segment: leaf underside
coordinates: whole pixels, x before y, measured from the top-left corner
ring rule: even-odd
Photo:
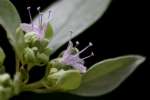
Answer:
[[[110,59],[105,60],[98,63],[92,66],[83,77],[83,80],[81,85],[80,88],[77,89],[73,91],[71,91],[71,93],[82,96],[99,96],[107,93],[110,92],[119,86],[134,70],[143,62],[144,62],[145,58],[141,56],[137,55],[129,55],[127,56],[123,56]]]

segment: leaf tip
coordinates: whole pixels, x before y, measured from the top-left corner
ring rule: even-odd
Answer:
[[[130,56],[135,58],[136,61],[135,64],[138,65],[142,64],[146,59],[146,57],[141,55],[130,55]]]

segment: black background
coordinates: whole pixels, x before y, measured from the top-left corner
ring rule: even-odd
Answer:
[[[27,100],[25,99],[32,100],[61,100],[59,99],[68,100],[110,100],[114,99],[118,100],[127,99],[133,99],[137,98],[146,99],[148,96],[148,81],[149,79],[148,74],[149,60],[148,56],[149,46],[149,42],[148,44],[149,39],[148,20],[149,22],[148,15],[148,7],[146,1],[147,0],[112,0],[112,2],[107,10],[100,20],[97,21],[94,25],[87,29],[84,33],[72,40],[75,41],[80,41],[80,44],[79,49],[81,49],[88,44],[89,41],[93,42],[94,46],[86,53],[82,55],[86,55],[92,51],[95,53],[95,57],[89,58],[91,59],[86,60],[86,65],[89,66],[101,60],[112,57],[128,54],[140,54],[146,56],[147,58],[146,62],[139,67],[138,68],[121,86],[114,91],[106,95],[99,97],[81,97],[68,94],[59,93],[45,94],[26,93],[22,93],[18,96],[11,99],[14,100]],[[28,14],[26,8],[28,6],[32,6],[32,15],[36,15],[37,14],[36,7],[41,6],[43,9],[54,2],[51,0],[11,0],[14,4],[16,7],[20,15],[23,22],[29,22],[29,19]],[[7,57],[5,62],[6,68],[7,66],[7,71],[13,74],[14,68],[9,66],[14,66],[14,53],[6,38],[5,34],[0,34],[0,44],[4,49],[7,55]],[[67,46],[65,45],[54,55],[52,56],[54,57],[62,50]],[[5,31],[1,28],[0,28],[3,33]]]

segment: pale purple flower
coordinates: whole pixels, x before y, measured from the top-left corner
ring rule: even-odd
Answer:
[[[84,61],[85,59],[90,57],[94,55],[92,51],[92,54],[84,58],[81,58],[78,56],[88,48],[93,45],[92,44],[90,41],[89,45],[82,50],[78,52],[74,52],[73,49],[74,51],[76,47],[73,47],[73,44],[70,40],[67,48],[64,52],[62,58],[62,63],[64,63],[64,64],[72,66],[73,68],[78,70],[82,73],[84,73],[88,70],[87,69],[84,65]]]
[[[39,26],[34,24],[35,25],[24,23],[23,22],[20,26],[22,30],[26,32],[26,33],[30,32],[34,32],[39,39],[43,39],[44,37],[45,32],[47,28],[47,25],[45,24]]]
[[[39,39],[43,39],[45,34],[45,32],[47,29],[48,22],[44,23],[42,21],[42,17],[43,15],[40,11],[40,7],[37,8],[37,10],[38,10],[40,15],[39,18],[39,25],[33,24],[30,10],[31,8],[32,7],[27,7],[27,8],[31,22],[31,24],[23,23],[20,25],[21,29],[27,33],[30,32],[34,32],[37,36]],[[51,10],[50,12],[49,10],[49,15],[50,15]],[[50,16],[47,17],[49,18]]]

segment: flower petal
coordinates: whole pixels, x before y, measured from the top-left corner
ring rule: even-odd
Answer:
[[[71,50],[73,47],[73,43],[70,41],[69,41],[67,49],[65,50],[63,55],[63,59],[65,59],[71,55]]]
[[[21,24],[20,25],[21,29],[26,32],[34,32],[38,34],[41,34],[41,30],[38,26],[34,25],[32,27],[32,24],[29,24],[23,23]]]
[[[48,23],[43,23],[41,30],[45,33],[47,29]],[[43,33],[43,35],[44,35],[44,34]]]
[[[32,25],[30,24],[29,24],[24,23],[20,24],[21,29],[26,32],[30,32],[33,31]]]
[[[78,70],[82,73],[84,73],[88,70],[87,69],[84,65],[77,63],[76,64],[75,63],[73,67]]]

